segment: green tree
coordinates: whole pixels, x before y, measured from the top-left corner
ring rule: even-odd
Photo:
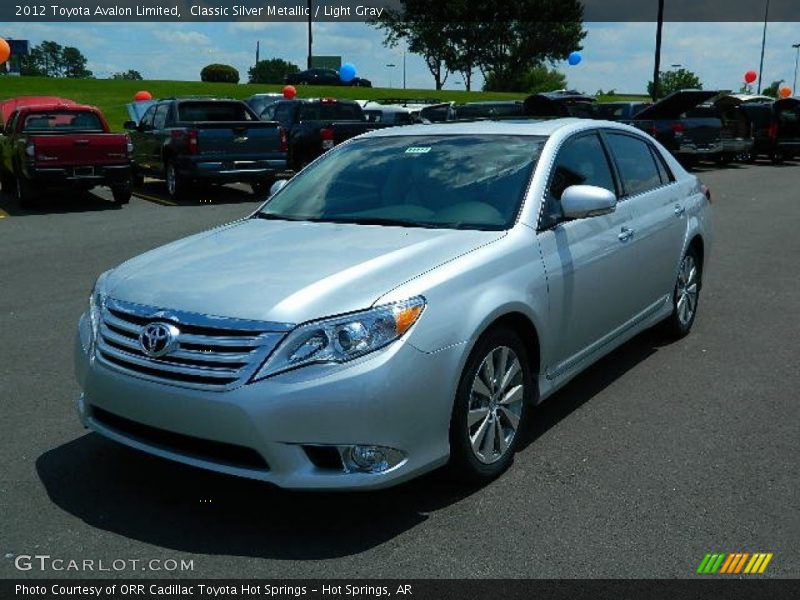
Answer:
[[[61,61],[63,66],[63,75],[68,78],[91,78],[94,74],[86,68],[87,60],[85,56],[75,47],[64,47],[62,51]]]
[[[296,73],[300,71],[297,65],[279,58],[271,58],[273,59],[259,61],[256,65],[250,68],[248,74],[249,82],[257,84],[282,84],[287,75]]]
[[[550,62],[566,58],[571,51],[581,49],[580,43],[586,34],[582,26],[583,9],[580,0],[518,0],[514,2],[487,2],[483,0],[441,0],[435,3],[428,0],[398,0],[401,8],[387,11],[374,23],[386,33],[385,44],[392,47],[402,40],[406,41],[411,52],[422,55],[435,79],[437,89],[441,89],[449,71],[459,71],[471,80],[472,70],[477,67],[487,79],[491,79],[493,89],[510,90],[526,85],[521,81],[529,69]]]
[[[685,89],[702,89],[702,84],[698,76],[694,73],[684,68],[680,68],[675,70],[659,72],[659,88],[656,94],[654,94],[654,85],[652,81],[648,82],[647,91],[650,96],[654,98],[662,98],[674,92]]]
[[[384,46],[396,47],[401,41],[405,42],[409,51],[422,57],[434,78],[436,90],[441,90],[449,74],[448,62],[452,63],[454,54],[453,45],[443,33],[444,19],[443,5],[447,2],[429,2],[429,0],[400,0],[402,8],[398,10],[385,9],[379,20],[374,23],[385,32]]]
[[[211,64],[204,67],[201,71],[201,81],[207,82],[238,83],[240,78],[238,70],[229,65],[219,64]]]
[[[44,76],[49,77],[58,77],[62,76],[64,68],[63,57],[63,47],[58,43],[51,41],[43,41],[38,47],[40,51],[40,56],[43,64],[41,65],[43,70]]]
[[[512,81],[505,80],[498,83],[494,72],[489,72],[484,84],[484,91],[495,91],[500,90],[517,92],[536,93],[547,92],[566,88],[567,82],[565,75],[554,69],[550,69],[544,65],[538,65],[531,68]]]
[[[762,91],[763,95],[778,98],[780,85],[781,85],[782,81],[774,81],[767,87]]]
[[[143,80],[142,76],[137,70],[129,69],[128,71],[122,72],[117,72],[113,74],[111,78],[117,80]]]

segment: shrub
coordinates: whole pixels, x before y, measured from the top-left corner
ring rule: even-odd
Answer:
[[[204,67],[201,72],[201,81],[207,82],[238,83],[240,78],[238,70],[229,65],[219,64],[211,64]]]

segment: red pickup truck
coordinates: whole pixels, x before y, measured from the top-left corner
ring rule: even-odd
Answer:
[[[40,193],[49,190],[67,189],[85,191],[97,186],[110,186],[116,203],[124,204],[129,202],[131,195],[131,169],[132,145],[127,134],[110,133],[107,122],[97,107],[59,101],[49,103],[5,102],[4,106],[14,106],[13,111],[2,116],[5,121],[0,140],[0,183],[4,191],[15,191],[21,206],[29,206]]]

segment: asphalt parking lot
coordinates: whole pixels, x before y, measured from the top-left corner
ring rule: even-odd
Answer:
[[[8,194],[0,196],[0,395],[2,405],[0,469],[0,546],[2,577],[80,577],[93,573],[16,570],[14,556],[42,554],[69,560],[162,559],[193,560],[194,570],[170,576],[211,577],[515,577],[690,578],[706,552],[774,552],[766,577],[800,577],[800,464],[798,453],[800,309],[800,164],[761,164],[697,170],[713,192],[716,236],[694,331],[687,339],[666,345],[656,333],[644,333],[601,361],[539,408],[511,471],[483,489],[458,486],[436,473],[393,490],[366,494],[308,494],[288,493],[152,458],[86,433],[74,417],[73,402],[79,391],[72,374],[73,329],[97,274],[149,248],[248,214],[258,201],[242,187],[180,205],[166,203],[156,183],[122,209],[97,196],[46,204],[33,211],[22,211]],[[164,572],[122,571],[119,576],[163,576]]]

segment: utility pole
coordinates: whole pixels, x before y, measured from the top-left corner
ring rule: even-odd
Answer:
[[[307,65],[307,69],[312,69],[312,45],[313,41],[312,34],[312,29],[313,9],[312,5],[314,0],[308,0],[308,44]]]
[[[653,83],[652,98],[654,102],[658,100],[659,95],[659,89],[660,67],[661,57],[662,35],[664,15],[664,0],[659,0],[658,15],[656,38],[654,69]]]
[[[758,75],[758,86],[757,93],[761,95],[763,69],[765,49],[766,37],[768,20],[770,0],[766,0],[764,23],[762,39],[761,54],[760,61],[760,65]]]
[[[794,75],[794,79],[792,91],[795,96],[800,96],[800,92],[798,92],[797,87],[798,66],[798,62],[800,59],[800,43],[792,44],[792,48],[796,49],[796,55]]]
[[[406,87],[406,49],[404,46],[403,55],[403,88],[405,91]]]

